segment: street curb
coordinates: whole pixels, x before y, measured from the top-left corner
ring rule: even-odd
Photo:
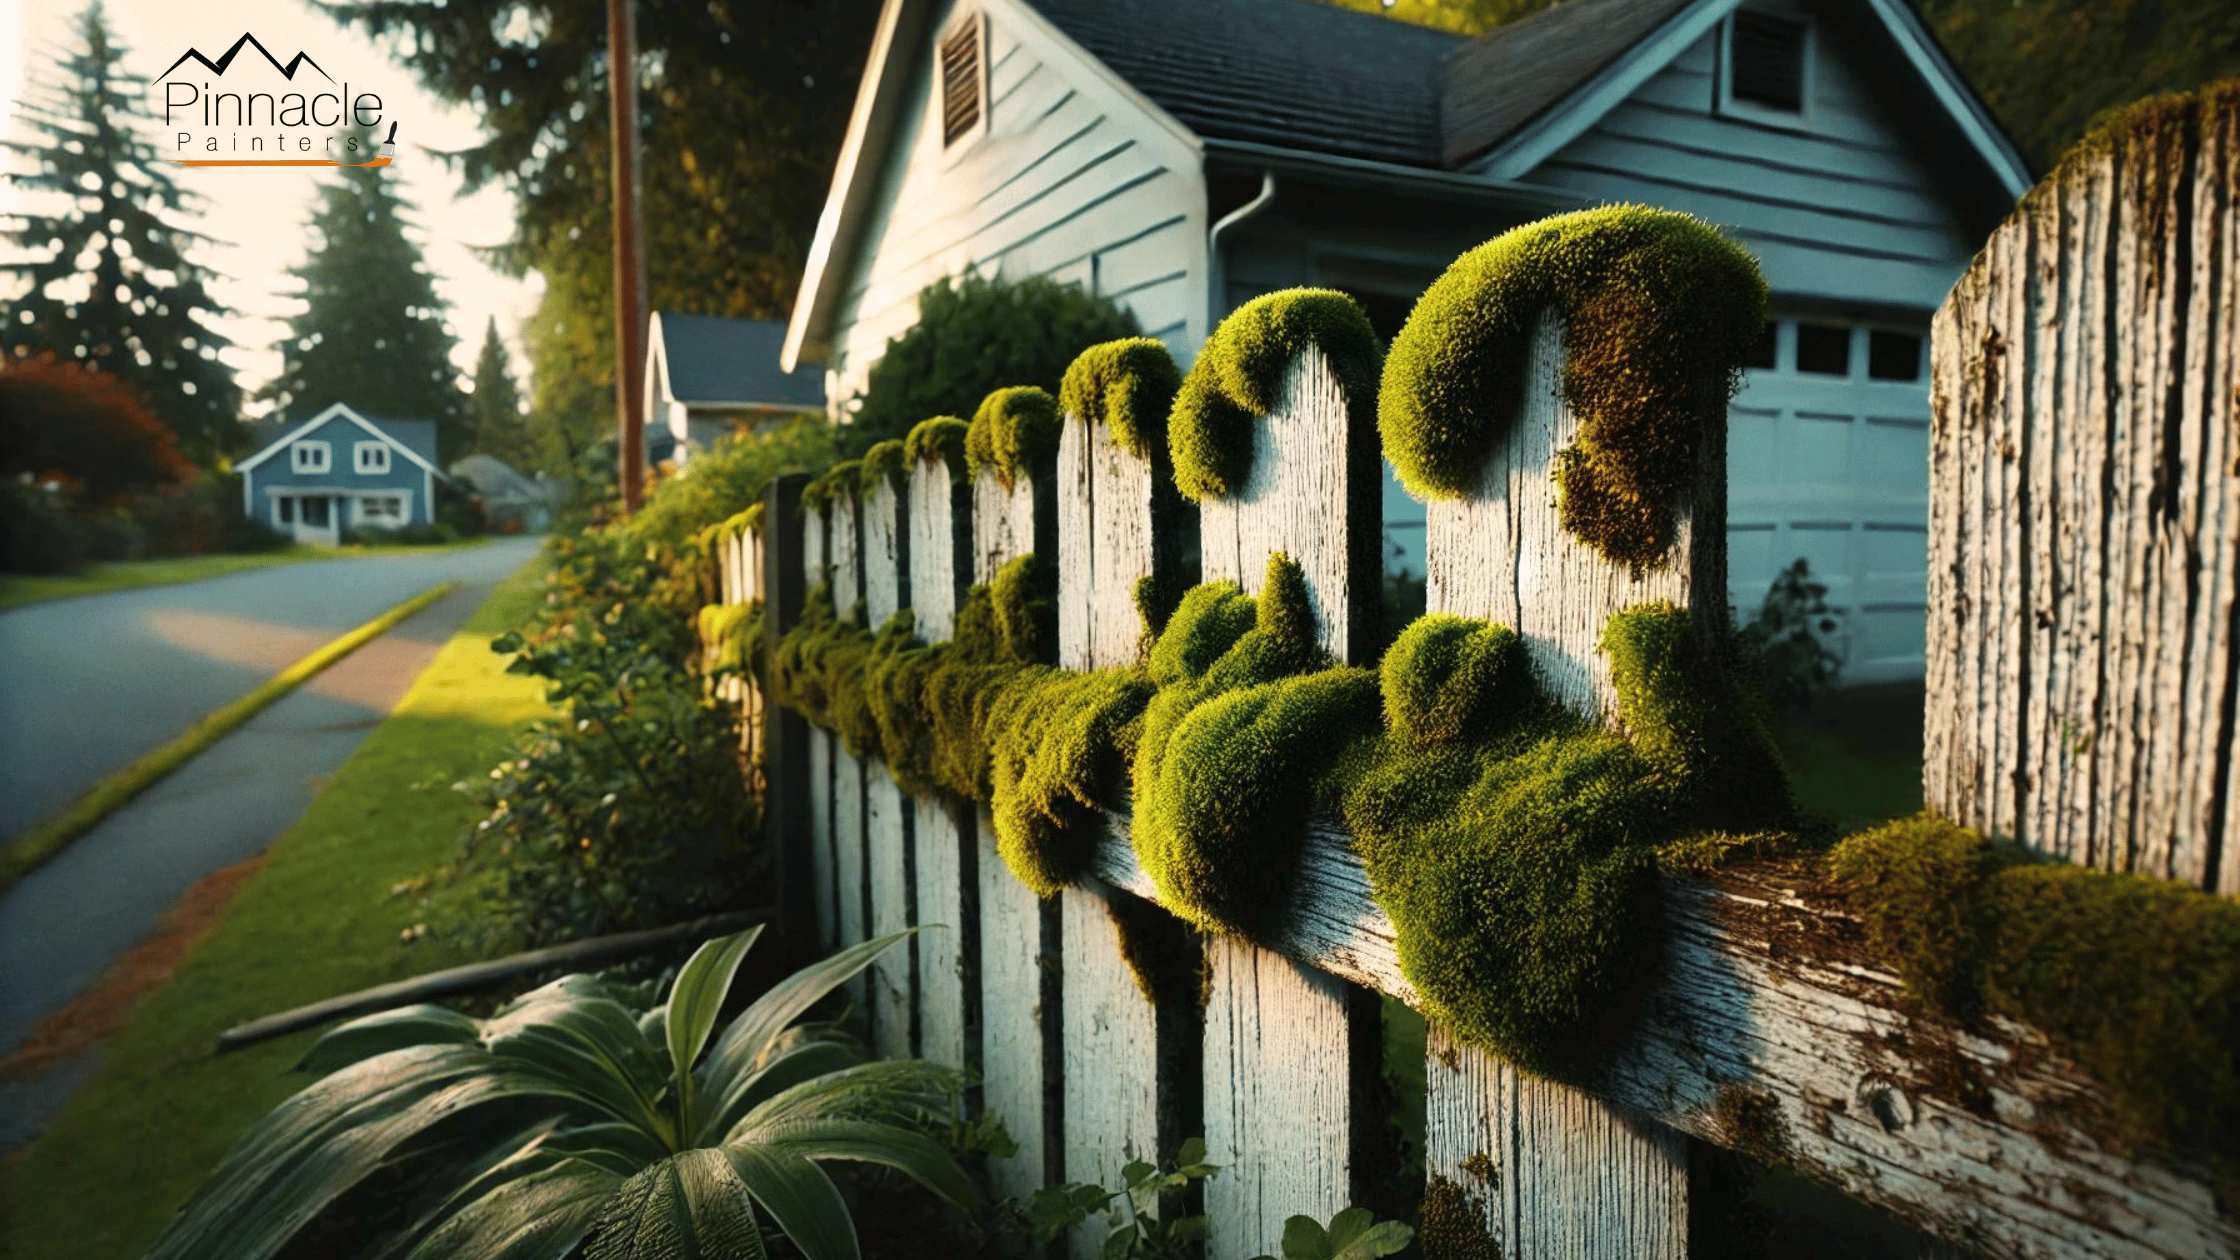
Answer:
[[[30,873],[126,803],[265,708],[360,647],[457,589],[461,583],[449,580],[419,594],[310,653],[242,697],[199,720],[183,734],[96,784],[56,815],[26,830],[0,851],[0,892]]]

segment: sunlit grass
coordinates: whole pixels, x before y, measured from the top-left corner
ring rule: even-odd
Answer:
[[[407,547],[359,545],[339,546],[300,545],[267,553],[207,555],[96,564],[79,574],[59,576],[0,575],[0,610],[60,598],[187,582],[299,562],[351,556],[419,551],[448,551],[486,544],[490,540],[478,538],[456,542]]]
[[[504,674],[505,659],[487,650],[493,636],[523,624],[536,597],[541,563],[502,584],[289,832],[276,841],[259,876],[241,892],[168,984],[151,995],[107,1048],[97,1073],[0,1188],[0,1253],[25,1260],[108,1259],[142,1254],[178,1206],[249,1125],[304,1082],[287,1069],[317,1034],[309,1031],[221,1058],[211,1052],[219,1032],[252,1018],[467,960],[399,937],[428,914],[417,898],[397,893],[398,885],[451,859],[475,809],[452,783],[488,771],[518,726],[546,712],[539,680]]]

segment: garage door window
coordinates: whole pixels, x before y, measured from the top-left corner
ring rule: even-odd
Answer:
[[[1922,338],[1916,335],[1877,329],[1869,333],[1869,375],[1871,379],[1889,381],[1918,381],[1921,375]]]
[[[1797,326],[1797,372],[1839,376],[1848,376],[1852,330],[1845,326],[1800,322]]]

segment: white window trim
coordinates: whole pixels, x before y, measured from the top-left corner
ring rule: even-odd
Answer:
[[[352,519],[353,526],[373,524],[384,526],[403,527],[412,524],[414,492],[400,488],[358,493],[353,496]],[[395,518],[384,518],[378,521],[369,520],[366,511],[366,502],[372,499],[395,499],[399,506],[399,512]]]
[[[354,471],[363,474],[376,474],[389,472],[391,466],[390,449],[385,441],[359,441],[354,444]],[[377,466],[369,457],[377,454],[379,458]]]
[[[1718,47],[1718,72],[1715,77],[1715,113],[1743,120],[1791,130],[1811,130],[1817,93],[1818,23],[1809,14],[1780,5],[1751,5],[1748,11],[1802,25],[1804,31],[1800,89],[1800,109],[1793,113],[1732,96],[1734,14],[1720,23]]]
[[[974,125],[953,140],[943,139],[939,142],[943,169],[974,147],[980,139],[989,133],[992,109],[989,28],[984,11],[976,9],[959,16],[942,29],[932,48],[930,119],[937,134],[945,130],[944,76],[941,61],[941,49],[955,33],[968,22],[978,26],[979,110]]]
[[[331,471],[333,466],[330,442],[322,440],[300,440],[292,444],[291,455],[291,470],[300,473],[322,473]],[[315,467],[307,463],[306,456],[316,451],[320,460]]]

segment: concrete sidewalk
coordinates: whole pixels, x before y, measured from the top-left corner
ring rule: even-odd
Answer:
[[[0,1056],[22,1045],[44,1018],[66,1006],[156,925],[158,917],[200,878],[260,853],[301,816],[321,787],[384,718],[501,580],[534,555],[532,539],[497,544],[518,550],[515,564],[464,580],[460,588],[281,699],[80,838],[52,860],[0,895]],[[32,1139],[92,1071],[97,1050],[27,1081],[0,1081],[0,1153]]]

